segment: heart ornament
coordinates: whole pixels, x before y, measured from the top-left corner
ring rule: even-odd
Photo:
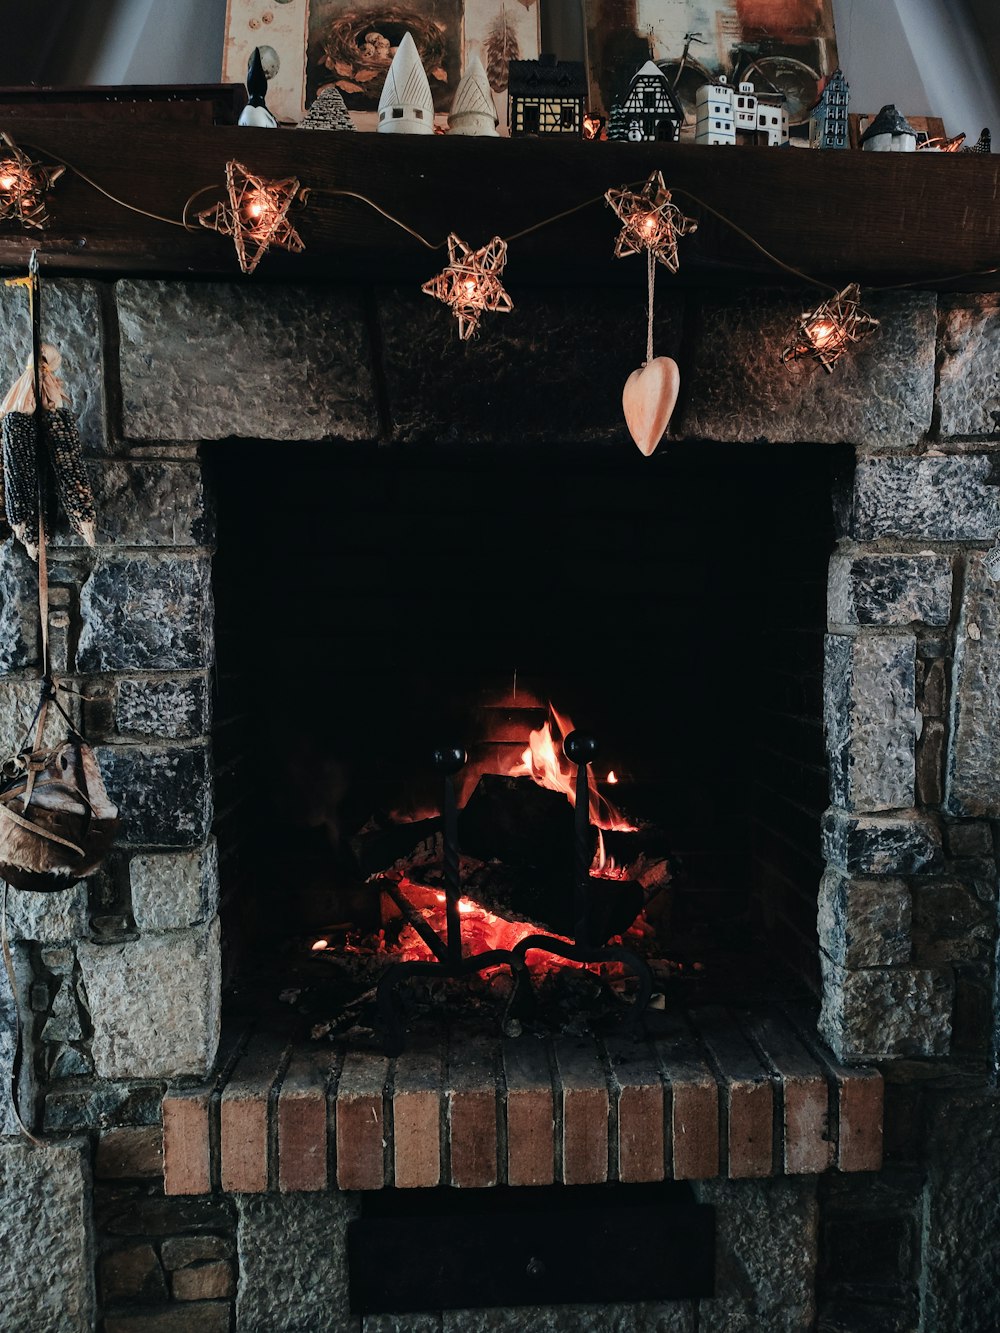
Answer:
[[[643,455],[648,457],[654,452],[667,428],[679,393],[680,378],[679,369],[675,361],[668,357],[651,358],[642,368],[630,373],[623,391],[623,407],[626,424],[635,443]]]

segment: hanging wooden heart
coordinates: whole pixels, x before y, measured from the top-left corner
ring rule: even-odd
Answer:
[[[628,430],[635,443],[644,456],[648,457],[654,452],[667,428],[678,396],[680,381],[679,369],[675,361],[668,357],[654,357],[628,377],[623,392],[623,409]]]

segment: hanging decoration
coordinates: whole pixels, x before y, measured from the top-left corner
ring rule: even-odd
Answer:
[[[863,340],[879,327],[879,320],[867,313],[860,305],[861,293],[858,283],[851,283],[832,298],[822,303],[813,310],[802,313],[792,342],[782,352],[782,362],[786,363],[806,357],[818,359],[827,372],[832,372],[833,366],[850,346]]]
[[[306,248],[288,217],[289,209],[300,193],[300,181],[295,177],[274,181],[255,174],[234,159],[226,164],[227,199],[196,215],[202,226],[233,238],[238,261],[242,272],[251,275],[270,246],[277,247],[299,254]]]
[[[655,276],[655,259],[652,251],[647,251],[647,286],[648,290],[646,359],[641,368],[630,374],[624,387],[622,401],[625,420],[630,435],[642,454],[648,457],[654,452],[667,429],[679,393],[680,373],[676,362],[670,357],[654,357],[653,339]]]
[[[0,221],[14,221],[26,229],[42,230],[48,221],[46,196],[65,170],[63,165],[50,166],[31,159],[18,147],[6,132],[0,133]]]
[[[675,274],[679,265],[677,241],[681,237],[697,231],[697,221],[685,215],[672,201],[671,191],[666,188],[662,172],[654,171],[639,191],[627,188],[609,189],[604,197],[623,224],[615,244],[614,254],[618,259],[645,251]]]
[[[501,279],[507,256],[507,243],[498,236],[479,249],[474,250],[452,232],[447,239],[449,262],[443,271],[421,286],[422,291],[449,306],[457,319],[460,340],[468,340],[475,337],[482,312],[509,313],[513,310],[513,302],[503,286]]]

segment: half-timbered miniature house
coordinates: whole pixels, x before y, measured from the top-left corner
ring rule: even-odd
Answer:
[[[849,147],[848,113],[850,94],[849,84],[839,68],[830,75],[816,104],[813,108],[810,116],[809,137],[810,146],[822,149],[844,149]]]
[[[667,77],[650,59],[637,71],[619,108],[625,132],[616,136],[637,141],[677,141],[683,119],[683,112]]]
[[[587,81],[583,62],[560,61],[552,54],[544,54],[537,60],[511,60],[509,65],[508,102],[511,135],[569,135],[582,136],[587,97]]]

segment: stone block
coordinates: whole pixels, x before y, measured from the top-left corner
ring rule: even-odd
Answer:
[[[984,541],[992,539],[1000,525],[1000,487],[988,483],[993,475],[994,455],[971,454],[956,456],[888,457],[859,457],[856,468],[852,536],[862,542],[885,538],[934,539],[944,541]]]
[[[888,634],[876,636],[849,637],[830,635],[825,640],[824,718],[832,803],[847,810],[871,812],[909,807],[914,801],[916,712],[915,703],[915,638],[910,634]]]
[[[104,1186],[95,1191],[94,1211],[97,1230],[103,1235],[128,1238],[155,1237],[181,1239],[178,1233],[232,1232],[235,1226],[234,1209],[230,1199],[223,1197],[196,1199],[174,1199],[165,1197],[149,1186]]]
[[[173,1273],[171,1281],[171,1292],[176,1301],[190,1301],[230,1299],[235,1292],[235,1279],[232,1264],[226,1261],[215,1261],[183,1268]]]
[[[744,294],[704,299],[684,390],[687,402],[679,430],[685,436],[721,441],[850,443],[890,449],[909,447],[921,440],[930,427],[933,404],[936,321],[936,297],[923,293],[866,294],[865,307],[882,322],[877,334],[848,352],[831,375],[816,361],[806,360],[781,367],[781,353],[790,341],[802,310],[801,297],[753,290]]]
[[[850,879],[834,869],[827,869],[820,883],[818,923],[820,948],[843,967],[852,968],[898,965],[910,961],[911,896],[906,881],[889,878],[878,880]]]
[[[158,547],[196,547],[210,545],[214,539],[214,520],[207,511],[201,465],[196,461],[174,461],[164,460],[134,461],[95,459],[88,462],[87,471],[94,495],[96,511],[96,542],[97,546]],[[73,531],[60,511],[52,537],[52,548],[84,547],[83,539]]]
[[[188,928],[212,916],[217,912],[219,892],[218,845],[213,837],[204,847],[186,852],[152,853],[135,855],[130,864],[133,914],[137,927],[144,933]]]
[[[975,885],[949,878],[933,879],[920,877],[913,880],[913,929],[914,961],[923,966],[984,961],[992,957],[996,938],[996,883],[985,883],[978,894]]]
[[[924,717],[937,718],[944,716],[947,698],[947,674],[945,662],[942,658],[922,662],[924,670],[918,698],[918,706]]]
[[[656,1303],[586,1305],[576,1304],[522,1306],[514,1308],[457,1309],[443,1311],[440,1324],[430,1326],[441,1333],[600,1333],[695,1333],[695,1301]],[[400,1316],[382,1316],[375,1324],[369,1315],[364,1321],[362,1333],[412,1333],[426,1329],[424,1324],[410,1324]]]
[[[0,966],[0,1082],[5,1090],[12,1087],[18,1027],[17,1010],[6,967]],[[32,988],[32,969],[28,950],[16,943],[12,943],[11,952],[19,1001],[23,1005]],[[22,1059],[18,1079],[18,1110],[23,1120],[32,1120],[33,1083],[31,1061]],[[10,1094],[0,1097],[0,1136],[19,1134],[19,1129]]]
[[[109,796],[118,804],[121,823],[119,843],[171,847],[193,847],[204,843],[210,834],[213,806],[211,766],[208,746],[195,744],[183,747],[159,747],[131,745],[97,747],[96,752]]]
[[[61,279],[45,281],[41,313],[43,338],[55,344],[63,355],[59,373],[78,424],[84,447],[91,452],[102,452],[106,446],[102,319],[98,285],[86,280]],[[19,373],[31,358],[31,328],[23,289],[0,288],[0,326],[7,355],[6,365]]]
[[[916,751],[916,793],[919,804],[925,806],[939,806],[943,799],[944,756],[946,739],[944,723],[939,720],[929,720],[924,723]]]
[[[939,375],[938,396],[941,437],[993,437],[997,433],[1000,408],[1000,306],[995,296],[943,297],[939,341]]]
[[[12,538],[0,544],[0,675],[38,664],[40,659],[39,618],[37,598],[37,569],[20,544]]]
[[[121,735],[153,737],[164,739],[191,739],[208,733],[211,726],[211,707],[207,676],[200,674],[173,679],[122,679],[116,682],[114,701],[114,726]]]
[[[236,1306],[236,1328],[274,1333],[299,1333],[315,1322],[315,1312],[322,1309],[324,1333],[356,1333],[358,1319],[349,1312],[346,1236],[347,1222],[357,1213],[357,1197],[346,1193],[279,1195],[235,1195],[238,1215],[237,1235],[240,1275]]]
[[[81,881],[67,889],[53,892],[33,892],[11,888],[8,894],[8,929],[12,939],[50,944],[69,942],[85,936],[89,933],[89,901],[86,881]]]
[[[3,1244],[0,1248],[0,1320],[5,1328],[34,1333],[87,1333],[94,1328],[93,1237],[89,1192],[89,1146],[84,1139],[71,1139],[37,1148],[21,1141],[0,1142],[0,1198],[3,1204]]]
[[[822,849],[825,860],[848,875],[857,876],[914,874],[937,866],[942,860],[941,833],[935,819],[916,811],[898,811],[888,815],[858,815],[834,808],[825,812],[822,821]]]
[[[173,281],[122,281],[115,285],[119,316],[123,427],[126,438],[139,441],[197,441],[241,437],[279,440],[372,439],[377,431],[366,321],[361,298],[323,286],[259,285],[245,283],[188,283]]]
[[[967,858],[991,858],[994,854],[993,834],[990,824],[986,822],[963,821],[955,823],[946,823],[945,828],[949,853],[952,857]]]
[[[416,291],[385,291],[378,298],[389,407],[394,438],[401,442],[469,445],[517,441],[534,444],[606,443],[632,449],[620,408],[625,379],[644,359],[642,326],[637,330],[635,292],[603,290],[599,304],[588,294],[568,290],[522,291],[511,315],[484,317],[479,339],[459,342],[453,316],[442,306]],[[662,293],[658,300],[657,353],[664,356],[677,353],[681,324],[680,299]]]
[[[40,696],[41,685],[37,679],[10,676],[0,680],[0,751],[4,756],[16,753],[30,736],[33,744],[33,723]],[[66,737],[67,723],[56,708],[49,708],[42,739],[43,747],[54,745]],[[60,691],[59,704],[79,726],[80,710],[78,697],[66,691]]]
[[[712,1180],[699,1183],[699,1200],[716,1206],[716,1298],[698,1303],[698,1333],[732,1333],[766,1329],[770,1333],[795,1333],[813,1327],[815,1316],[814,1278],[817,1259],[818,1215],[815,1194],[815,1178],[775,1178],[760,1180]]]
[[[953,979],[948,969],[904,968],[844,969],[822,953],[823,1001],[819,1025],[820,1033],[841,1060],[860,1060],[946,1055],[950,1049]]]
[[[136,1078],[164,1079],[188,1075],[206,1075],[213,1065],[219,1037],[221,971],[218,917],[208,925],[182,933],[148,937],[115,945],[80,945],[79,958],[94,1027],[93,1055],[98,1076],[111,1079]]]
[[[162,1241],[161,1256],[165,1269],[172,1271],[194,1264],[233,1257],[234,1247],[228,1238],[214,1235],[172,1237]]]
[[[837,625],[902,626],[918,623],[934,626],[947,626],[950,616],[953,562],[950,556],[931,553],[914,554],[835,554],[830,563],[828,611],[830,621]]]
[[[166,1279],[152,1245],[145,1243],[113,1250],[101,1256],[99,1267],[101,1297],[104,1304],[143,1304],[167,1300]]]
[[[206,559],[148,555],[124,557],[100,556],[80,593],[81,627],[76,666],[82,671],[198,670],[212,665],[214,658],[213,611],[210,565]]]
[[[158,1126],[141,1126],[116,1128],[104,1131],[98,1141],[94,1174],[101,1179],[161,1178],[163,1171],[162,1129]]]
[[[167,1306],[140,1314],[107,1314],[103,1325],[104,1333],[231,1333],[231,1301],[214,1301]]]
[[[946,808],[956,816],[1000,817],[1000,767],[997,763],[997,739],[1000,729],[1000,586],[987,577],[980,554],[972,553],[969,558],[956,638],[949,745],[946,760]]]

